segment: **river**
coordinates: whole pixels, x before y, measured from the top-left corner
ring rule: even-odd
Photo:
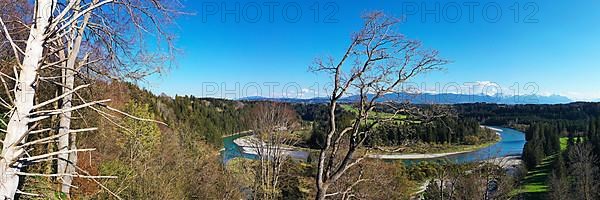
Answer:
[[[498,142],[485,148],[480,149],[476,151],[459,154],[452,155],[440,158],[426,159],[404,160],[410,163],[423,161],[446,160],[457,163],[465,163],[479,161],[508,156],[521,156],[526,141],[525,138],[525,134],[519,131],[513,129],[500,127],[492,127],[502,130],[499,134],[500,134],[501,140]]]
[[[223,163],[227,163],[230,160],[237,157],[242,157],[250,159],[256,159],[258,158],[254,155],[250,154],[246,154],[242,152],[241,147],[234,143],[234,140],[241,137],[247,136],[249,134],[234,134],[234,135],[226,137],[223,138],[223,141],[224,147],[221,151],[221,155],[223,158]]]
[[[524,133],[513,129],[500,127],[493,127],[503,130],[499,132],[501,139],[500,141],[488,147],[476,151],[452,155],[440,158],[429,159],[425,159],[403,160],[406,162],[411,163],[423,161],[443,160],[447,160],[458,163],[463,163],[486,160],[488,159],[514,155],[521,155],[525,142],[525,137]],[[252,159],[256,159],[255,155],[242,153],[240,147],[236,145],[233,141],[238,138],[247,135],[239,134],[223,138],[224,148],[221,152],[223,158],[223,162],[225,163],[234,158],[241,157]]]

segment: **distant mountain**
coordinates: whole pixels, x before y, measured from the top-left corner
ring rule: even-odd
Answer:
[[[474,103],[486,103],[509,104],[563,104],[572,102],[574,101],[564,96],[556,95],[547,96],[535,95],[506,96],[502,95],[491,96],[482,94],[478,95],[452,94],[450,93],[436,94],[426,93],[420,94],[398,93],[394,93],[392,94],[387,94],[380,98],[379,102],[387,102],[391,101],[400,102],[410,102],[416,104],[451,104]],[[258,97],[246,97],[238,100],[257,101],[272,101],[292,103],[327,103],[329,98],[321,97],[309,99],[287,98],[276,98]],[[359,96],[351,96],[340,99],[340,102],[345,103],[350,103],[358,101]],[[369,98],[374,97],[371,94]]]
[[[415,95],[416,94],[400,93],[388,94],[382,97],[380,101],[410,102],[416,104],[450,104],[473,103],[486,103],[509,104],[560,104],[573,102],[572,100],[563,96],[554,95],[550,96],[530,95],[513,96],[495,95],[494,96],[481,94],[479,95],[453,94],[449,93],[437,94],[431,94],[427,93]],[[358,97],[348,97],[352,100],[356,99]]]
[[[277,102],[296,103],[305,103],[309,104],[318,103],[326,103],[330,100],[329,99],[325,97],[320,97],[308,99],[292,98],[272,98],[257,96],[254,96],[250,97],[246,97],[238,99],[236,100],[245,101],[273,101]]]

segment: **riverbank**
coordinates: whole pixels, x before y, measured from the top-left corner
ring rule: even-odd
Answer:
[[[249,135],[253,133],[253,130],[246,130],[248,131],[244,131],[230,134],[224,135],[223,134],[222,138],[226,138],[228,137],[240,135],[242,136]]]
[[[524,172],[523,169],[523,161],[521,157],[522,156],[503,156],[505,157],[501,157],[485,160],[487,161],[484,162],[493,164],[499,166],[505,170],[507,174],[513,177],[517,178],[522,176]]]
[[[495,131],[498,135],[500,133],[498,132],[503,132],[503,130],[501,129],[496,128],[488,126],[482,125],[479,127]]]
[[[516,167],[520,166],[523,162],[523,161],[521,158],[521,156],[503,156],[505,157],[500,157],[486,160],[485,162],[489,163],[494,164],[503,168],[508,169],[506,168]]]
[[[259,152],[267,152],[267,146],[264,142],[259,140],[252,136],[246,136],[238,138],[233,141],[236,145],[240,147],[240,151],[244,154],[259,156]],[[309,156],[309,152],[301,151],[297,149],[292,147],[280,146],[274,146],[270,148],[276,149],[280,154],[294,159],[303,160],[307,160]]]
[[[496,128],[487,126],[481,126],[481,128],[487,129],[495,131],[497,137],[492,141],[487,142],[482,144],[474,145],[441,145],[441,147],[431,145],[426,148],[409,148],[403,149],[404,153],[393,153],[377,152],[367,155],[368,158],[378,159],[401,160],[431,159],[433,159],[468,153],[483,149],[491,146],[501,141],[502,139],[500,132],[504,130]],[[425,149],[430,152],[410,152],[415,150],[413,149]]]
[[[407,160],[422,159],[428,159],[439,158],[458,154],[467,153],[470,151],[460,151],[462,152],[441,153],[418,154],[371,154],[367,155],[368,158],[381,159],[391,160],[396,159],[402,160],[403,159]]]
[[[387,153],[381,152],[368,154],[367,157],[377,159],[397,159],[401,160],[404,159],[408,160],[417,159],[431,159],[444,157],[461,154],[472,152],[491,146],[499,142],[501,139],[499,136],[496,140],[477,145],[454,145],[447,147],[435,152],[421,153]]]

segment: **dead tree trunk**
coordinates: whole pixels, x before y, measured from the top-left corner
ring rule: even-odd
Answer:
[[[65,66],[63,76],[63,90],[62,94],[67,94],[62,99],[62,103],[61,108],[64,110],[69,110],[72,108],[73,92],[75,81],[75,76],[79,66],[76,65],[83,38],[84,30],[90,18],[91,12],[88,12],[81,23],[73,22],[72,27],[79,27],[78,29],[74,29],[72,36],[74,40],[69,42],[67,50],[67,60],[64,64]],[[71,126],[72,111],[65,111],[60,116],[59,129],[58,134],[61,135],[58,140],[58,145],[59,151],[64,151],[77,149],[76,142],[76,133],[69,133]],[[63,154],[59,155],[57,167],[57,172],[65,174],[74,174],[77,161],[77,152],[74,151],[68,154]],[[61,177],[63,183],[61,189],[62,193],[69,193],[72,185],[72,176],[65,175]],[[79,2],[77,2],[74,10],[79,10]],[[93,4],[97,4],[97,0],[93,0]],[[78,11],[74,13],[77,15]]]
[[[31,28],[23,61],[21,66],[17,67],[17,75],[18,85],[15,92],[15,109],[10,116],[10,120],[7,127],[7,132],[3,143],[3,147],[0,160],[0,195],[5,199],[14,199],[19,181],[19,177],[17,173],[21,171],[21,165],[18,160],[24,152],[23,148],[18,145],[26,140],[30,128],[30,124],[36,121],[29,116],[33,108],[36,86],[37,70],[43,58],[44,47],[46,40],[46,33],[49,26],[50,19],[53,9],[56,4],[56,0],[38,0],[34,17],[35,23]]]
[[[296,127],[298,118],[292,108],[285,104],[277,103],[264,103],[258,105],[251,111],[254,117],[252,122],[254,134],[251,140],[251,145],[256,151],[260,161],[257,171],[260,171],[260,175],[257,178],[256,186],[257,194],[256,198],[265,199],[277,199],[279,190],[278,185],[283,163],[289,158],[285,151],[286,146],[292,146],[296,142],[285,136],[290,134]]]

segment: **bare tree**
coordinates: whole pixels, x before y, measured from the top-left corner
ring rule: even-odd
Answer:
[[[438,167],[435,172],[431,181],[425,183],[428,184],[425,192],[427,195],[427,199],[445,200],[456,199],[456,196],[462,195],[457,191],[461,190],[464,192],[469,190],[469,188],[462,186],[460,182],[461,179],[466,179],[467,177],[464,172],[464,169],[457,165],[448,164],[442,168]]]
[[[488,162],[473,164],[442,164],[436,171],[425,192],[426,199],[444,200],[467,199],[511,199],[514,183],[513,178],[506,174],[506,171],[499,165]]]
[[[448,61],[438,58],[438,51],[422,49],[420,42],[408,39],[403,35],[396,32],[396,26],[399,20],[379,12],[373,12],[365,15],[363,28],[352,36],[351,43],[340,60],[336,61],[331,57],[325,61],[321,59],[317,59],[312,67],[313,71],[326,73],[332,76],[333,83],[328,110],[328,132],[326,136],[324,147],[321,149],[318,162],[317,185],[317,199],[323,199],[336,193],[327,193],[330,186],[336,182],[348,170],[364,159],[367,151],[357,156],[364,142],[369,136],[374,126],[382,122],[398,119],[395,115],[405,110],[397,107],[393,116],[379,117],[371,115],[376,106],[385,106],[379,103],[384,95],[398,91],[401,84],[416,76],[429,71],[438,69]],[[350,126],[337,128],[336,117],[338,110],[338,102],[341,98],[353,93],[358,96],[354,118]],[[393,107],[393,103],[386,105]]]
[[[593,148],[590,144],[586,143],[579,143],[568,150],[568,156],[570,163],[569,168],[570,174],[574,179],[573,183],[574,193],[575,198],[585,200],[597,199],[598,191],[597,174],[599,170],[594,164],[598,161],[598,157],[593,153]]]
[[[290,157],[289,153],[293,151],[289,146],[293,145],[297,141],[291,137],[291,133],[298,125],[298,118],[294,110],[287,105],[282,103],[266,102],[264,103],[259,103],[252,111],[254,118],[252,123],[254,135],[251,139],[251,146],[257,152],[259,163],[257,171],[257,191],[261,199],[277,199],[279,194],[278,189],[279,179],[282,165]]]
[[[11,38],[10,34],[5,31],[6,37],[11,42],[17,61],[22,51],[24,56],[22,64],[14,67],[17,71],[18,75],[14,78],[16,84],[14,92],[14,106],[11,110],[10,118],[3,143],[3,147],[0,162],[0,195],[6,199],[13,199],[16,192],[19,181],[19,173],[23,163],[17,163],[25,152],[24,148],[17,145],[24,142],[30,131],[29,124],[35,122],[35,118],[31,118],[30,114],[34,107],[35,84],[37,77],[38,64],[42,62],[45,42],[45,33],[49,31],[52,9],[56,2],[49,0],[41,0],[37,2],[34,18],[34,22],[30,29],[30,34],[27,42],[25,51],[20,50]]]
[[[117,114],[141,120],[154,121],[150,119],[141,119],[105,105],[111,99],[87,99],[81,94],[90,84],[74,85],[79,81],[84,83],[104,77],[121,80],[137,80],[156,72],[160,72],[172,57],[174,50],[171,41],[173,37],[163,30],[177,12],[172,8],[180,5],[175,1],[141,0],[35,0],[32,20],[27,17],[12,20],[11,23],[22,24],[30,33],[26,41],[16,40],[12,37],[22,33],[9,28],[0,17],[3,33],[3,43],[9,44],[14,54],[15,65],[9,66],[3,65],[1,69],[12,68],[12,74],[2,74],[3,78],[7,78],[14,82],[9,84],[3,81],[6,95],[10,101],[6,103],[9,118],[0,161],[0,195],[7,199],[13,199],[17,190],[20,176],[36,176],[59,177],[63,182],[62,191],[69,193],[72,177],[97,178],[115,178],[108,176],[91,176],[86,171],[76,170],[76,153],[93,149],[78,149],[75,145],[75,134],[97,130],[94,128],[71,129],[71,113],[88,107],[106,117],[113,117]],[[28,136],[53,130],[37,128],[43,121],[57,115],[61,117],[58,134],[28,142]],[[58,170],[56,174],[36,174],[21,172],[22,167],[30,164],[58,160]],[[31,155],[30,150],[36,145],[57,141],[60,147],[57,152],[47,152],[41,155]],[[63,92],[52,98],[42,100],[38,94],[42,85],[52,85],[59,86]],[[152,48],[142,39],[149,35],[158,40],[152,43],[157,45]],[[62,101],[60,108],[53,108],[49,105]],[[47,76],[58,71],[59,76]],[[146,48],[157,49],[149,53]],[[166,44],[167,48],[162,50],[162,44]],[[76,98],[78,104],[74,104]]]
[[[72,94],[75,84],[75,77],[76,73],[81,67],[76,64],[82,64],[83,62],[77,63],[84,35],[84,31],[87,26],[92,13],[88,12],[84,16],[80,23],[78,20],[73,22],[72,26],[77,28],[72,28],[70,38],[73,38],[67,41],[66,55],[64,51],[60,51],[59,54],[60,59],[67,59],[62,64],[63,69],[61,71],[63,85],[61,94],[67,94],[62,98],[60,107],[64,110],[68,110],[72,108],[73,94]],[[71,123],[72,113],[70,110],[59,115],[60,118],[58,130],[58,135],[61,135],[58,139],[58,147],[59,151],[63,150],[76,149],[76,134],[71,134],[67,133],[71,130]],[[68,154],[59,154],[57,162],[57,172],[65,174],[72,174],[76,172],[75,167],[74,167],[77,163],[77,152],[72,152]],[[72,185],[72,177],[68,176],[61,176],[62,183],[61,192],[70,193],[70,189]],[[73,8],[75,10],[73,14],[78,14],[81,7],[81,1],[75,1]],[[93,0],[91,4],[97,4],[99,0]],[[63,44],[62,39],[59,39],[59,45]],[[87,58],[83,58],[82,60],[87,60]]]
[[[569,185],[568,178],[555,172],[553,172],[550,177],[549,182],[549,186],[550,190],[548,194],[549,199],[554,200],[558,200],[569,199],[570,195]],[[559,155],[557,156],[561,156],[563,155]]]

